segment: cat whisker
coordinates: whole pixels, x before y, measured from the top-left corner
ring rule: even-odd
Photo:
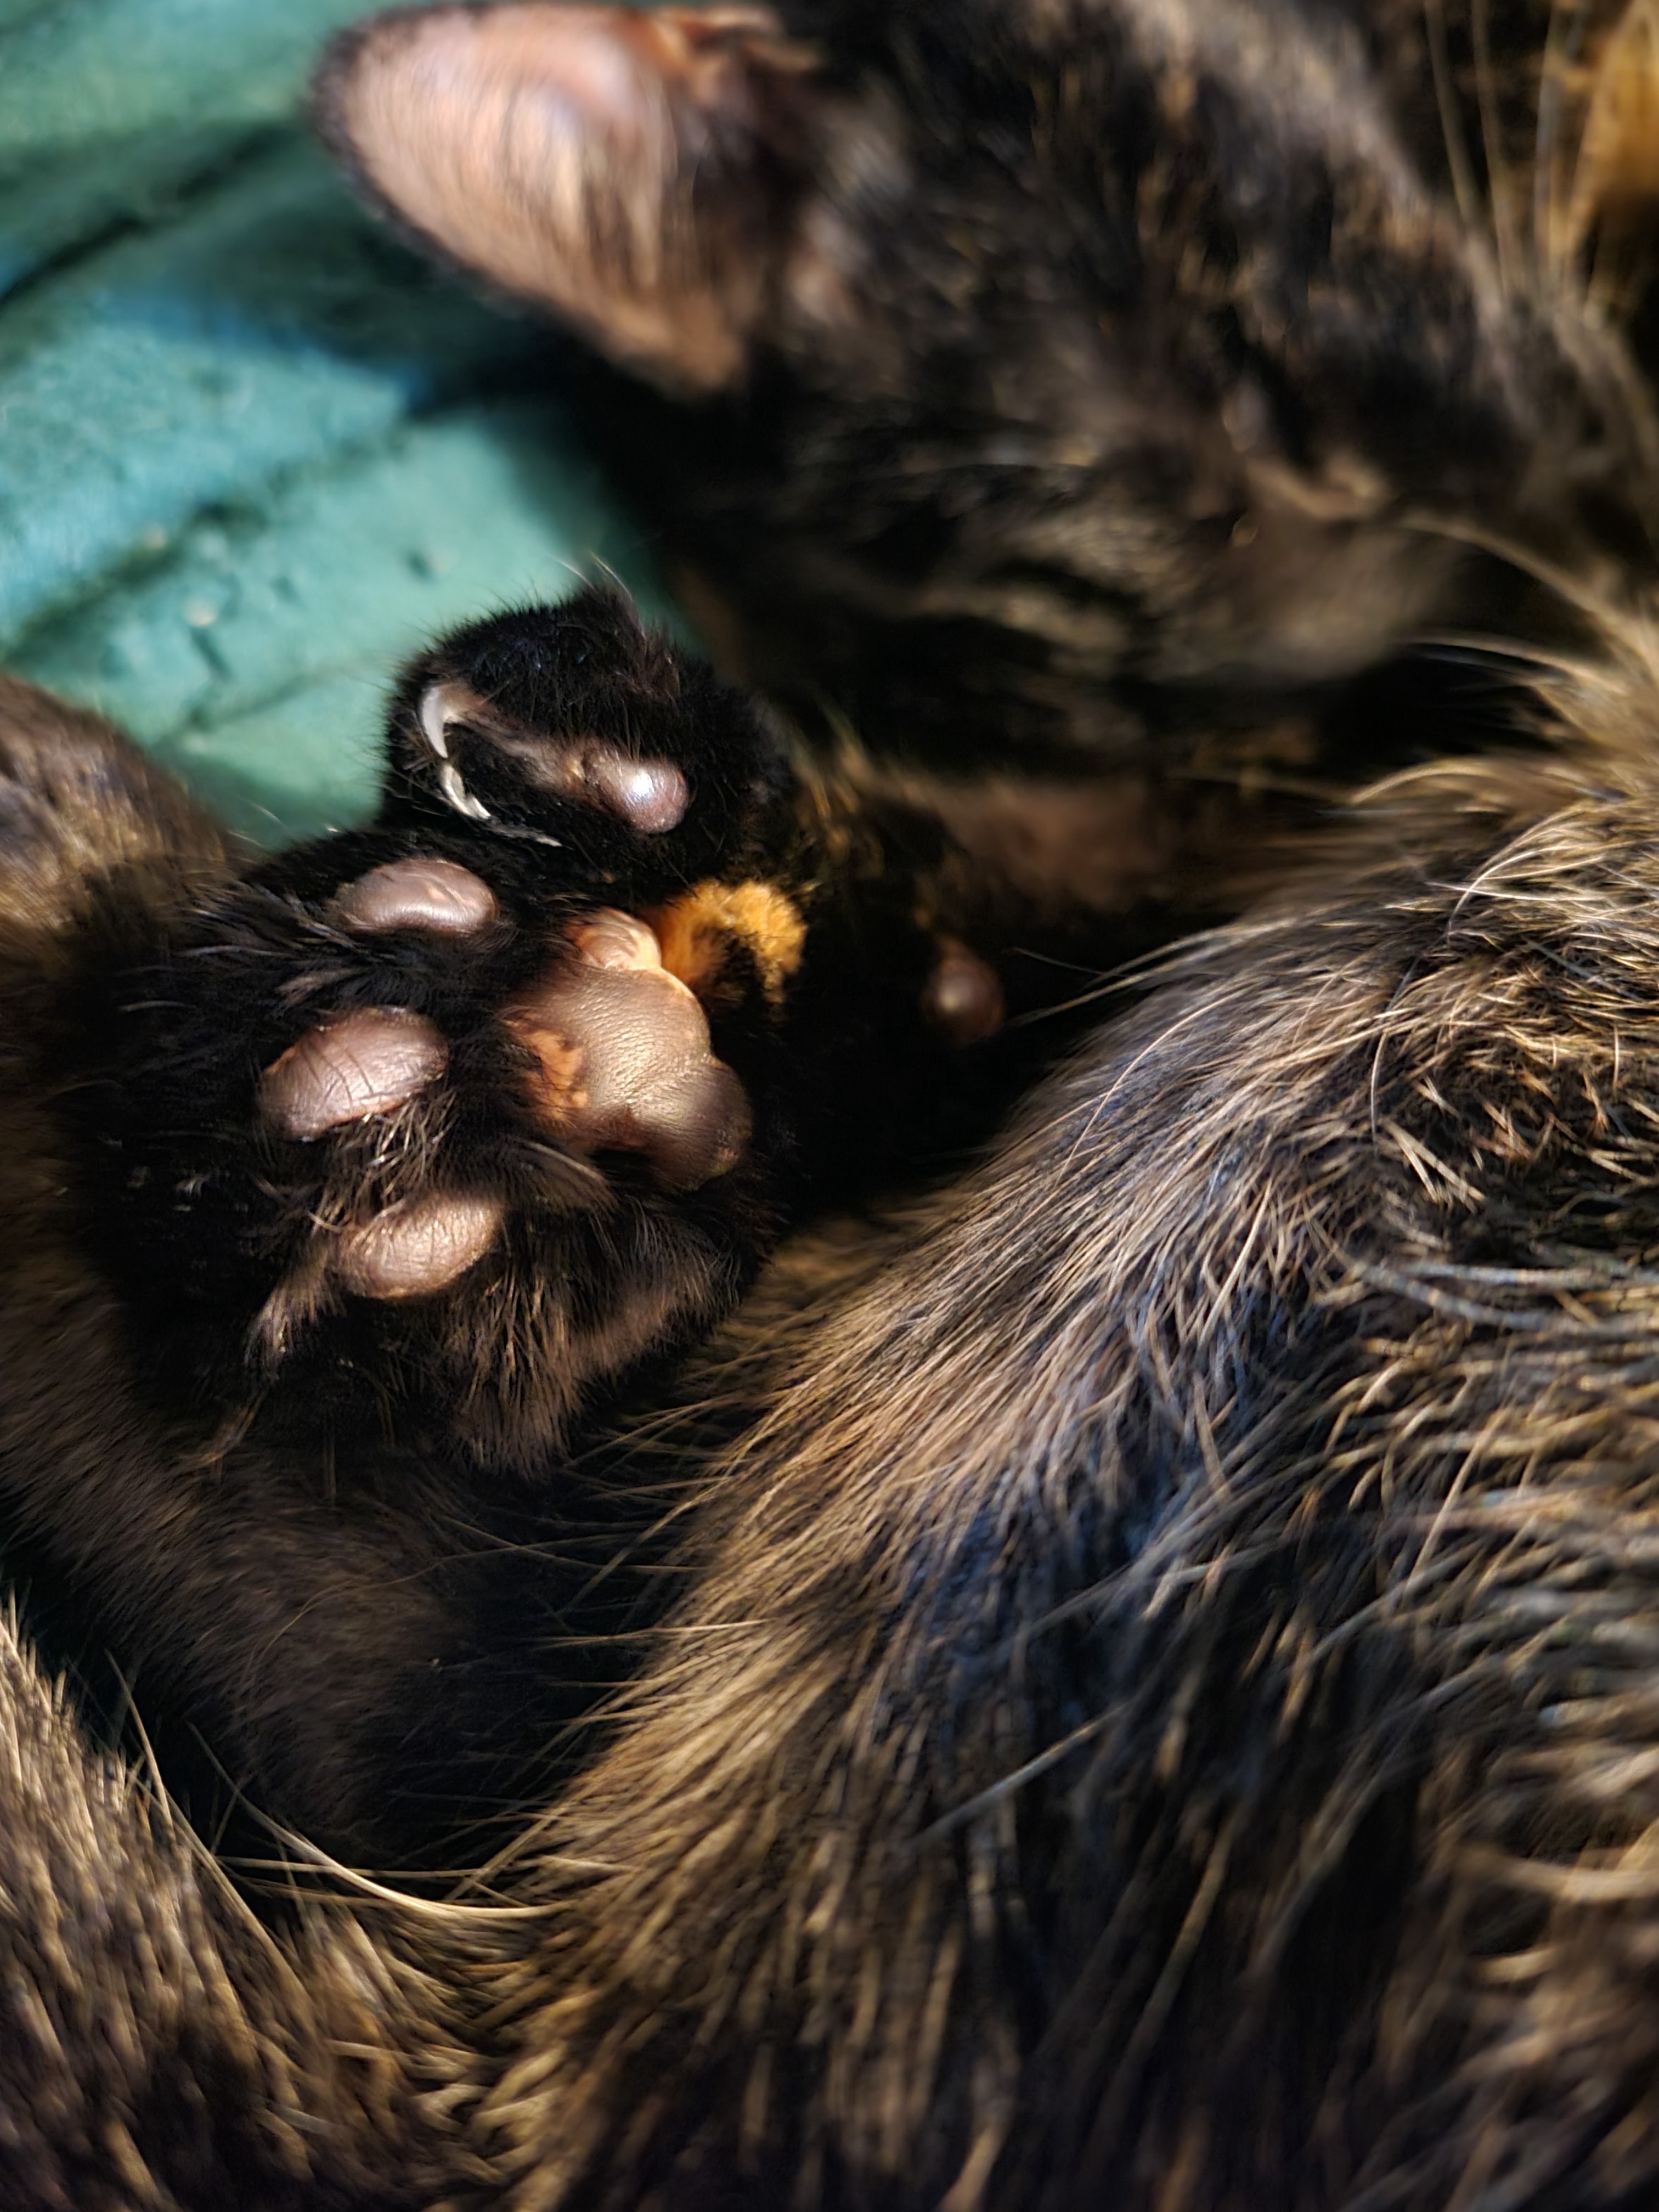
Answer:
[[[1492,235],[1496,251],[1500,286],[1506,295],[1516,288],[1518,255],[1512,203],[1512,180],[1503,144],[1503,124],[1491,57],[1489,0],[1471,0],[1471,33],[1474,47],[1475,82]]]
[[[1443,0],[1423,0],[1424,14],[1436,98],[1444,149],[1460,218],[1468,234],[1477,236],[1481,228],[1479,194],[1457,106],[1447,42]]]
[[[1576,248],[1568,218],[1572,182],[1563,174],[1563,108],[1567,82],[1578,59],[1589,11],[1579,0],[1552,0],[1540,82],[1534,141],[1534,260],[1538,271],[1558,289],[1565,286]]]

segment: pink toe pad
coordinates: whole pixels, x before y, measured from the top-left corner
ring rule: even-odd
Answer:
[[[735,1073],[711,1054],[706,1016],[692,992],[660,967],[657,939],[646,925],[624,914],[606,910],[588,917],[571,935],[576,956],[521,998],[507,1018],[536,1058],[538,1103],[564,1143],[577,1152],[635,1151],[644,1154],[665,1188],[689,1190],[728,1170],[741,1156],[752,1128],[747,1098]]]
[[[448,1058],[444,1042],[434,1027],[421,1018],[396,1009],[371,1009],[345,1016],[310,1032],[263,1072],[259,1085],[260,1103],[267,1117],[285,1136],[315,1139],[335,1127],[391,1111],[443,1073]]]
[[[469,934],[495,920],[498,906],[490,888],[469,869],[441,859],[411,859],[382,865],[340,889],[331,904],[332,916],[346,927],[367,933],[398,928],[411,928],[441,933]]]

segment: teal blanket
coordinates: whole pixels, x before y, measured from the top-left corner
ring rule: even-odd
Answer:
[[[306,137],[301,111],[310,62],[332,27],[368,10],[364,0],[0,0],[0,663],[109,713],[264,842],[362,818],[371,805],[380,698],[392,665],[436,629],[504,603],[561,596],[599,560],[656,607],[648,547],[610,499],[550,394],[532,330],[428,270],[357,209]]]

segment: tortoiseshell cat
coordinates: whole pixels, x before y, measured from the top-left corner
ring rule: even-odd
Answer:
[[[481,623],[416,662],[393,701],[380,821],[254,868],[114,732],[19,686],[3,692],[2,1488],[31,1632],[78,1658],[109,1650],[170,1777],[216,1761],[265,1809],[360,1860],[440,1863],[470,1816],[542,1806],[456,1903],[344,1877],[259,1919],[9,1642],[0,1758],[0,2172],[7,2205],[1028,2208],[1637,2207],[1659,2188],[1655,1322],[1659,1322],[1659,651],[1649,627],[1656,459],[1644,245],[1659,193],[1654,20],[1092,0],[617,11],[514,3],[386,16],[337,49],[319,83],[323,127],[371,193],[468,269],[549,306],[607,356],[599,413],[727,661],[839,748],[812,764],[778,722],[599,594]],[[1042,1080],[984,1163],[884,1224],[779,1239],[797,1221],[939,1168],[1054,1047],[1079,977],[1243,902],[1248,877],[1274,878],[1245,914],[1141,971],[1145,995]],[[1411,639],[1478,623],[1498,647],[1484,686]],[[1333,795],[1379,765],[1440,750],[1354,802]]]

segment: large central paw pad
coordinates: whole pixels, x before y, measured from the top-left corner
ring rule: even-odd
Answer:
[[[731,1170],[743,1156],[752,1132],[749,1101],[736,1074],[712,1054],[707,1016],[692,990],[664,968],[658,938],[646,924],[617,909],[597,909],[570,927],[543,973],[510,995],[494,1017],[511,1063],[503,1085],[562,1153],[587,1163],[605,1153],[634,1153],[663,1193],[690,1193]],[[445,1291],[500,1244],[507,1213],[501,1196],[449,1182],[442,1139],[453,1115],[451,1044],[434,1021],[404,1006],[362,1006],[322,1020],[265,1067],[258,1085],[263,1120],[276,1137],[301,1146],[343,1145],[343,1182],[377,1195],[368,1206],[319,1205],[308,1275],[322,1272],[338,1289],[376,1299],[400,1299]],[[412,859],[382,865],[337,890],[329,906],[331,920],[356,936],[414,936],[456,943],[500,933],[498,901],[482,878],[453,861]]]
[[[751,1131],[748,1101],[734,1073],[712,1055],[704,1011],[688,986],[664,969],[658,939],[645,923],[617,910],[600,910],[576,927],[570,939],[574,957],[509,1007],[505,1018],[535,1057],[538,1104],[564,1144],[586,1156],[609,1150],[641,1152],[664,1188],[693,1189],[731,1169],[740,1157]]]

